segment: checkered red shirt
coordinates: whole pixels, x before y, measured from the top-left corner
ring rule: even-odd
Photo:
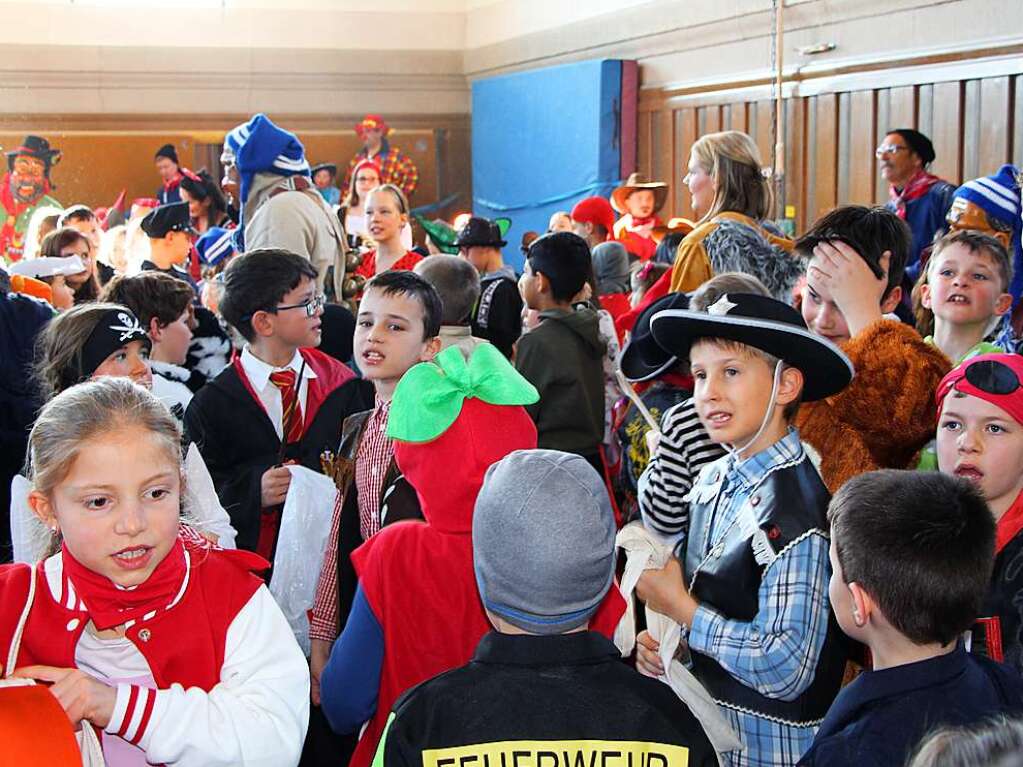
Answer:
[[[375,408],[365,424],[355,458],[355,482],[358,498],[361,538],[365,541],[380,530],[380,499],[386,475],[393,456],[393,441],[385,435],[390,404],[377,398]],[[337,567],[337,544],[340,532],[340,521],[344,500],[339,492],[336,497],[328,543],[318,582],[310,626],[310,638],[333,642],[339,634]]]
[[[385,151],[378,152],[372,159],[381,169],[381,183],[389,183],[398,186],[403,192],[407,199],[411,197],[418,184],[419,176],[418,171],[411,158],[403,154],[397,147],[387,146]],[[350,161],[348,170],[346,174],[343,189],[347,190],[351,188],[351,178],[357,164],[367,158],[367,152],[363,148]]]

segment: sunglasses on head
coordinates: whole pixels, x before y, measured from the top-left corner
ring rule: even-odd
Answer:
[[[1014,370],[1003,363],[995,360],[985,360],[968,365],[964,372],[964,378],[974,387],[986,393],[994,395],[1008,395],[1017,391],[1021,385],[1019,378]]]

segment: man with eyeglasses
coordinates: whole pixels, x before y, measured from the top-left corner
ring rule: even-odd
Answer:
[[[945,218],[951,204],[955,186],[926,170],[936,157],[934,146],[927,136],[911,128],[899,128],[888,132],[875,151],[879,163],[881,175],[890,185],[887,207],[905,221],[912,231],[913,239],[906,267],[904,291],[907,297],[927,259],[934,234],[945,230]]]

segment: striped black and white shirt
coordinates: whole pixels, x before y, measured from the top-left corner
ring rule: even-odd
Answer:
[[[691,397],[665,411],[661,421],[662,436],[657,449],[638,482],[638,503],[643,522],[646,527],[667,538],[674,539],[686,531],[689,521],[689,504],[684,500],[703,466],[725,455],[724,447],[711,441],[697,414],[694,401]]]

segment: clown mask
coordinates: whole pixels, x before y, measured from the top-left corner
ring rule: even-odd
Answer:
[[[1010,247],[1011,229],[1006,223],[996,219],[991,219],[981,207],[962,197],[955,197],[945,219],[953,231],[973,230],[981,232],[992,236],[1008,249]]]
[[[45,194],[47,185],[46,172],[46,165],[44,161],[30,156],[22,155],[14,158],[10,180],[11,190],[17,202],[28,203],[33,202]]]

